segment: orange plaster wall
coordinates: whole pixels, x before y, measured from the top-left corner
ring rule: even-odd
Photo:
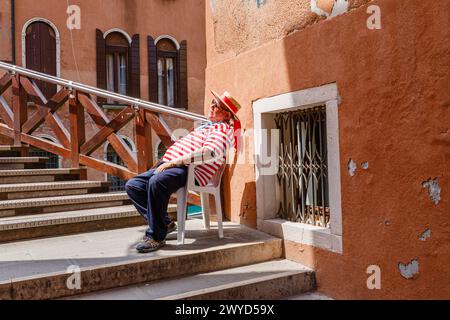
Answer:
[[[321,20],[301,30],[254,47],[239,54],[231,50],[218,51],[215,44],[217,40],[210,6],[206,5],[208,58],[206,77],[206,88],[218,91],[228,90],[243,106],[240,116],[246,130],[253,128],[252,102],[262,98],[336,82],[340,93],[339,116],[343,229],[343,255],[304,246],[304,254],[298,247],[289,244],[291,257],[304,260],[316,267],[319,290],[335,298],[450,298],[450,246],[449,242],[450,182],[450,65],[448,61],[450,54],[450,3],[445,0],[430,2],[418,0],[380,0],[369,2],[381,8],[382,30],[370,30],[365,26],[369,16],[366,5],[327,21]],[[256,226],[255,175],[254,164],[237,164],[227,175],[224,192],[226,214],[231,220],[252,226]],[[368,290],[366,269],[373,264],[381,268],[382,290]],[[419,277],[408,281],[399,274],[398,263],[409,263],[414,259],[419,260]],[[430,178],[437,178],[442,191],[439,204],[433,203],[422,183]],[[355,177],[348,174],[347,163],[352,158],[358,166]],[[424,241],[418,239],[426,229],[431,229],[431,237]],[[361,162],[369,162],[368,170],[361,169]],[[246,148],[247,153],[252,154],[251,148]]]
[[[3,61],[8,61],[8,62],[12,60],[11,47],[11,17],[10,15],[11,11],[10,2],[5,0],[0,2],[0,60]]]

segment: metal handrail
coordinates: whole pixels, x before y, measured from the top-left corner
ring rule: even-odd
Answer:
[[[201,115],[186,111],[142,100],[137,98],[133,98],[101,89],[75,82],[27,69],[3,62],[0,62],[0,68],[7,70],[12,73],[16,73],[25,76],[39,80],[43,80],[66,88],[70,90],[78,90],[104,98],[109,99],[113,99],[117,101],[131,106],[138,107],[158,113],[172,115],[183,118],[196,121],[207,121],[206,117]]]

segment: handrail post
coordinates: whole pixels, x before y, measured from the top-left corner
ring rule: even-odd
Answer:
[[[86,139],[85,130],[85,121],[84,110],[83,106],[79,103],[78,96],[78,92],[71,92],[69,99],[70,127],[71,141],[71,166],[74,168],[80,168],[80,147],[84,144]]]
[[[151,128],[150,124],[147,121],[145,115],[148,111],[140,107],[135,118],[136,122],[136,137],[137,153],[138,173],[142,173],[150,169],[153,165],[152,139]]]
[[[13,96],[13,114],[14,120],[13,118],[14,124],[14,146],[21,146],[21,140],[22,128],[24,124],[27,120],[27,93],[23,88],[20,83],[20,75],[15,73],[12,78]]]

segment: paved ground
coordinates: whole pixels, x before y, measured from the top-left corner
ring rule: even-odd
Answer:
[[[246,227],[231,223],[224,223],[224,239],[218,239],[218,232],[213,222],[211,230],[202,230],[202,220],[195,219],[187,221],[187,228],[185,246],[176,246],[176,232],[169,235],[167,245],[157,252],[146,254],[138,254],[135,249],[136,244],[141,240],[146,226],[123,229],[50,238],[4,244],[0,244],[0,282],[8,281],[14,279],[57,272],[65,272],[69,266],[76,265],[82,268],[104,265],[117,264],[186,254],[244,245],[251,243],[260,242],[274,238],[261,232]]]

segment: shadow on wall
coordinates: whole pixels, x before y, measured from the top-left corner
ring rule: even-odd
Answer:
[[[223,183],[221,192],[222,198],[223,211],[225,216],[227,220],[231,220],[230,213],[238,211],[238,213],[239,221],[232,221],[249,227],[256,228],[256,182],[254,181],[246,182],[243,190],[241,194],[234,195],[240,200],[239,206],[236,205],[232,196],[231,195],[231,183]],[[233,164],[230,168],[225,170],[224,177],[223,181],[230,181],[231,177],[234,173],[236,164]],[[230,201],[226,203],[225,199],[230,199]]]

